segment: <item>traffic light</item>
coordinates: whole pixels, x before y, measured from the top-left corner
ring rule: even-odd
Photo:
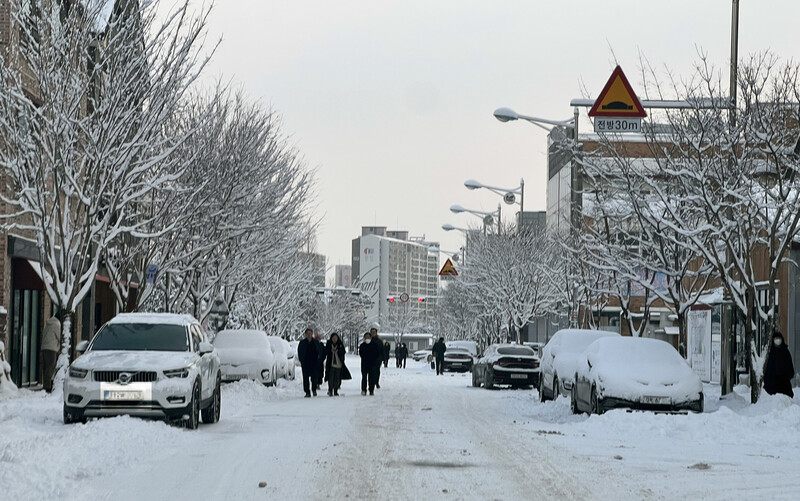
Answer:
[[[393,303],[395,301],[395,297],[393,296],[388,296],[387,299],[388,302]]]
[[[421,303],[425,302],[425,298],[423,297],[419,297],[418,300],[419,303]]]

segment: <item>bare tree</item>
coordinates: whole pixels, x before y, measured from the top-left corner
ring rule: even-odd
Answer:
[[[57,379],[62,378],[69,359],[73,315],[80,303],[90,290],[105,247],[123,235],[146,231],[149,216],[137,203],[157,188],[176,179],[191,159],[170,155],[191,134],[165,135],[163,125],[174,113],[179,112],[183,98],[205,64],[201,42],[208,11],[195,18],[189,16],[186,3],[175,8],[164,20],[156,20],[153,7],[139,7],[135,1],[116,11],[106,23],[102,2],[31,2],[11,0],[14,26],[19,28],[23,42],[12,47],[0,69],[0,165],[7,174],[3,200],[11,210],[3,216],[6,227],[35,235],[44,269],[44,285],[51,299],[63,313],[63,349],[59,358]]]

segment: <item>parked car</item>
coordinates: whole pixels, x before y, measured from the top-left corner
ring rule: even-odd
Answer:
[[[454,348],[458,348],[467,351],[477,360],[479,354],[478,349],[477,343],[475,341],[463,340],[456,340],[452,341],[446,341],[447,350]]]
[[[624,408],[671,412],[691,411],[703,413],[704,403],[702,382],[676,350],[668,342],[648,338],[617,337],[598,339],[589,346],[581,356],[575,376],[575,382],[571,390],[571,408],[574,413],[584,412],[600,414],[609,409]]]
[[[277,361],[277,369],[278,377],[290,380],[294,380],[295,376],[295,367],[296,351],[291,350],[289,342],[277,336],[267,336]]]
[[[556,332],[542,350],[541,359],[541,372],[539,382],[539,395],[542,402],[549,400],[554,400],[560,395],[569,396],[574,375],[578,368],[577,364],[583,351],[594,341],[603,337],[619,337],[619,333],[605,331],[582,329],[563,329]]]
[[[429,359],[432,355],[432,350],[429,348],[426,349],[418,350],[414,352],[411,356],[416,361],[429,361]]]
[[[267,385],[274,385],[278,380],[277,363],[266,333],[258,330],[224,330],[217,333],[213,342],[219,358],[222,382],[229,382],[245,379],[251,379]]]
[[[466,372],[471,371],[475,360],[472,354],[467,349],[448,346],[443,358],[442,369],[443,371]]]
[[[477,388],[483,384],[485,388],[491,389],[496,385],[509,385],[513,387],[534,386],[538,383],[540,367],[539,358],[531,347],[517,344],[496,344],[488,346],[483,356],[474,366],[472,372],[472,385]]]
[[[124,415],[179,421],[187,428],[197,429],[201,416],[204,423],[214,423],[219,420],[221,403],[220,384],[221,380],[220,363],[214,347],[209,343],[198,321],[189,315],[126,313],[117,315],[100,329],[90,342],[82,341],[76,348],[83,354],[70,365],[64,383],[63,422],[67,424],[93,417]]]

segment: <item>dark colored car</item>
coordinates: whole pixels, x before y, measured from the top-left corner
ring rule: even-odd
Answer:
[[[444,355],[443,366],[442,365],[444,371],[465,372],[471,371],[473,366],[474,360],[471,354],[467,350],[453,347],[448,347],[448,348]]]
[[[482,383],[486,389],[490,389],[497,385],[506,385],[514,387],[529,387],[538,386],[540,370],[540,360],[534,349],[527,346],[516,344],[496,344],[488,347],[482,358],[474,365],[472,375],[472,386],[479,387]]]

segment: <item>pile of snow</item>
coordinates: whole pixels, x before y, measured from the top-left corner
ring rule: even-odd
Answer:
[[[15,395],[17,391],[17,387],[7,376],[11,371],[11,367],[5,358],[5,348],[4,343],[0,340],[0,400],[6,398],[10,395]]]

